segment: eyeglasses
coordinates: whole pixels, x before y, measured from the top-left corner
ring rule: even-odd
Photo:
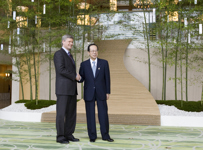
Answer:
[[[97,53],[99,51],[96,50],[94,50],[89,52],[93,53]]]

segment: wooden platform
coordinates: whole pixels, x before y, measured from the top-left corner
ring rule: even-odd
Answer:
[[[129,40],[110,40],[106,41],[100,41],[100,43],[97,43],[99,47],[99,58],[102,58],[108,60],[110,68],[111,80],[111,93],[110,98],[108,101],[108,107],[109,119],[111,124],[124,124],[147,125],[160,125],[160,113],[157,105],[154,99],[148,90],[137,80],[127,71],[124,65],[123,59],[125,51],[130,42]],[[86,122],[85,105],[83,100],[78,102],[77,111],[77,122],[82,123]],[[42,122],[55,122],[56,112],[49,112],[47,113],[43,113],[42,118]]]

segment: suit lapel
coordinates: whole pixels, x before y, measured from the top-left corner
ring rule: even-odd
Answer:
[[[87,61],[87,66],[88,70],[92,73],[89,73],[93,76],[91,77],[94,78],[93,71],[91,66],[91,62],[89,58]]]
[[[64,55],[66,60],[70,61],[73,66],[75,67],[75,66],[72,61],[70,57],[68,55],[62,47],[61,50],[63,54]]]

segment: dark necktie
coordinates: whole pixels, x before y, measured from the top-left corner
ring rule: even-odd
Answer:
[[[74,65],[75,65],[75,63],[73,57],[69,51],[68,55],[71,59]]]

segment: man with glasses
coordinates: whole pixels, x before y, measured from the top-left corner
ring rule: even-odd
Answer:
[[[106,100],[110,99],[109,98],[110,90],[110,74],[108,62],[106,60],[98,58],[98,49],[97,45],[91,43],[88,47],[88,53],[90,57],[91,58],[81,63],[80,69],[79,73],[82,79],[78,82],[83,82],[84,80],[84,96],[86,111],[87,124],[89,139],[90,137],[90,142],[94,142],[97,138],[96,128],[95,115],[95,102],[97,102],[98,114],[99,121],[100,125],[100,129],[102,137],[102,139],[107,141],[109,142],[113,142],[114,140],[110,138],[109,133],[109,128],[108,109]]]

